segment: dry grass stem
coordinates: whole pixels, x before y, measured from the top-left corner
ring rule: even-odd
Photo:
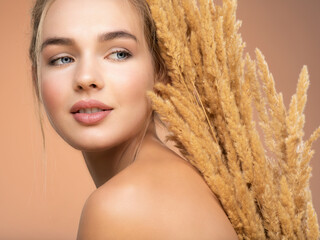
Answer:
[[[309,84],[308,68],[303,67],[299,77],[296,94],[292,98],[288,111],[284,105],[281,93],[277,93],[273,77],[262,53],[256,49],[256,60],[252,60],[248,54],[244,56],[245,45],[239,32],[241,22],[236,19],[237,0],[223,0],[223,6],[215,5],[213,1],[201,0],[147,0],[157,27],[158,41],[162,56],[166,64],[171,85],[155,84],[156,93],[152,92],[148,93],[154,108],[171,133],[167,138],[175,141],[176,145],[186,159],[197,168],[212,191],[218,198],[240,239],[319,239],[319,227],[312,203],[309,182],[311,174],[310,160],[313,155],[312,144],[320,135],[320,127],[315,131],[307,141],[303,141],[305,118],[303,113],[307,98],[307,91]],[[260,138],[257,125],[263,130],[264,138]],[[253,112],[258,112],[258,124],[254,121]]]

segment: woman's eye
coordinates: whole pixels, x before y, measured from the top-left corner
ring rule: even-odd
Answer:
[[[72,58],[68,57],[59,57],[61,58],[57,58],[51,61],[50,60],[50,65],[61,65],[68,64],[74,61]]]
[[[109,57],[110,58],[113,60],[118,61],[122,61],[132,56],[129,52],[125,51],[121,50],[123,51],[116,51],[110,54]]]

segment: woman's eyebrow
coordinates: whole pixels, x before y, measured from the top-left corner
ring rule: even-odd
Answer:
[[[41,45],[40,51],[41,51],[46,47],[50,45],[65,45],[70,46],[75,44],[74,40],[73,40],[69,38],[53,37],[51,38],[49,38],[44,41]]]
[[[104,42],[102,41],[107,41],[119,38],[127,38],[132,39],[137,42],[138,42],[137,37],[130,33],[125,31],[113,31],[111,32],[107,32],[100,35],[98,39],[100,40],[98,41]]]
[[[130,33],[125,31],[113,31],[111,32],[107,32],[100,35],[99,34],[98,40],[101,42],[108,41],[120,38],[125,38],[132,39],[138,43],[138,41],[137,37]],[[73,39],[69,38],[56,37],[52,37],[45,40],[41,45],[41,51],[46,47],[49,45],[64,45],[68,46],[75,45],[75,41]]]

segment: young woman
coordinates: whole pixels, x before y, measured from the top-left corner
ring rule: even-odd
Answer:
[[[154,115],[146,92],[152,90],[155,83],[159,81],[167,81],[165,69],[155,38],[155,27],[145,0],[37,0],[33,12],[33,36],[30,49],[33,71],[33,79],[39,99],[44,105],[48,117],[55,130],[66,142],[83,153],[85,161],[97,188],[88,199],[83,209],[78,232],[78,239],[92,240],[107,239],[237,239],[236,234],[218,201],[197,170],[189,163],[167,148],[158,138],[155,129]]]

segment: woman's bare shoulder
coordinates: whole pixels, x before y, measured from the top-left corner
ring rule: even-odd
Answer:
[[[219,204],[198,172],[188,163],[177,155],[159,145],[148,148],[151,152],[144,152],[146,159],[139,159],[126,170],[95,191],[86,202],[80,222],[78,239],[97,239],[101,238],[114,239],[237,239],[231,225]]]

